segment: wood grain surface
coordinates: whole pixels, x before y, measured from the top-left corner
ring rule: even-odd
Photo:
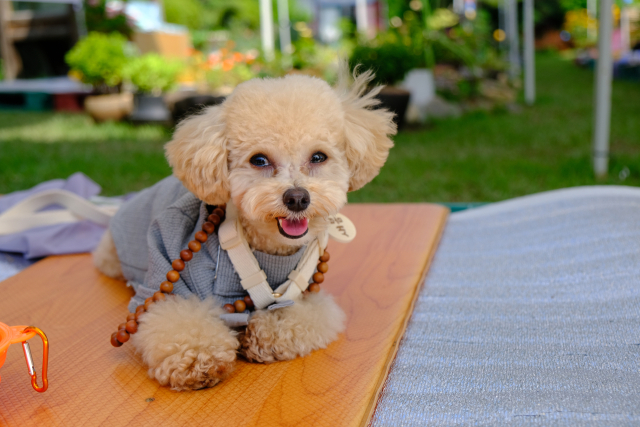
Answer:
[[[0,283],[0,321],[10,325],[31,324],[42,328],[50,339],[49,390],[40,395],[32,389],[21,347],[13,344],[9,349],[0,384],[0,425],[21,426],[219,425],[224,426],[348,426],[365,424],[375,407],[375,402],[409,316],[418,289],[435,250],[448,213],[447,209],[434,205],[359,205],[348,205],[343,211],[358,227],[357,239],[348,244],[330,243],[331,263],[323,289],[334,295],[348,317],[346,332],[326,349],[296,360],[265,365],[240,361],[231,377],[211,389],[189,392],[174,392],[150,379],[130,344],[114,349],[109,343],[110,335],[127,315],[126,307],[133,292],[122,283],[102,276],[93,267],[90,255],[51,257]],[[35,339],[30,340],[36,366],[40,372],[42,344]]]

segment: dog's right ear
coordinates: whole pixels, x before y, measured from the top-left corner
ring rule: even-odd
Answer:
[[[177,127],[172,140],[164,146],[166,156],[175,176],[184,184],[186,188],[203,201],[211,205],[217,205],[228,202],[230,195],[230,189],[228,175],[228,154],[227,143],[224,133],[223,106],[213,106],[203,110],[200,114],[194,115],[182,121]]]
[[[379,173],[380,169],[385,163],[393,143],[389,137],[396,134],[397,128],[393,120],[394,114],[384,109],[374,109],[380,102],[375,97],[383,87],[377,87],[367,92],[367,88],[374,76],[371,71],[366,71],[358,75],[355,69],[353,75],[354,79],[351,84],[347,62],[343,60],[340,64],[340,79],[337,90],[342,102],[344,115],[345,152],[351,174],[349,182],[349,191],[355,191],[369,182]]]

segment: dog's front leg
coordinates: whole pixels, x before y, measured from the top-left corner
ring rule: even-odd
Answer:
[[[253,314],[245,332],[241,338],[241,352],[248,360],[252,361],[269,363],[281,360],[288,360],[304,356],[313,351],[325,347],[337,338],[338,334],[344,331],[345,315],[330,295],[321,292],[317,294],[309,294],[298,300],[292,306],[271,311],[267,310],[260,310]]]
[[[140,317],[139,329],[137,333],[132,335],[132,342],[149,368],[148,372],[150,377],[155,379],[162,385],[170,385],[173,390],[192,390],[213,386],[229,375],[235,364],[236,354],[239,344],[234,332],[229,329],[219,317],[223,312],[214,299],[199,300],[196,296],[186,299],[175,296],[153,304],[147,313]]]

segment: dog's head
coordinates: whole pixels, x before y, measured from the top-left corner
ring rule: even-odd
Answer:
[[[363,95],[366,85],[371,78],[370,72],[357,76],[351,89],[333,89],[322,80],[300,75],[289,76],[279,79],[256,79],[240,84],[222,105],[210,107],[180,123],[171,142],[166,145],[166,154],[174,173],[193,194],[211,205],[223,204],[231,198],[237,207],[251,245],[256,249],[272,253],[284,253],[309,242],[327,227],[326,218],[338,212],[347,201],[346,193],[360,188],[375,177],[384,163],[393,144],[389,138],[396,130],[392,113],[385,110],[374,110],[376,90]]]

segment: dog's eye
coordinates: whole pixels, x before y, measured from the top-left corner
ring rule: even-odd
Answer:
[[[320,152],[317,152],[313,154],[311,158],[311,163],[320,163],[324,162],[327,158],[327,157],[324,153]]]
[[[270,166],[270,163],[268,159],[265,155],[261,154],[257,154],[253,156],[252,156],[250,160],[250,163],[255,166],[259,167],[263,167]]]

